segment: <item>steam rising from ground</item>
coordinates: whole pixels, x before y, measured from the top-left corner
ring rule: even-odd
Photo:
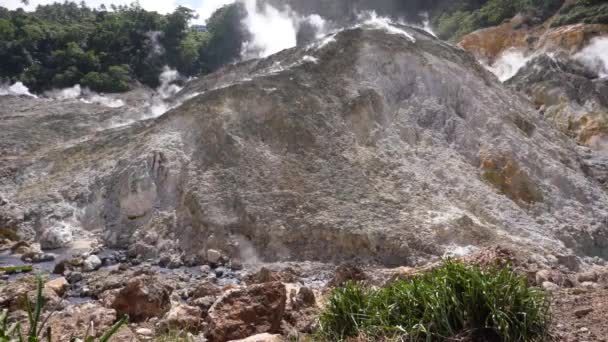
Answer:
[[[532,59],[535,55],[526,55],[523,51],[516,49],[510,49],[505,51],[504,51],[492,65],[486,66],[486,68],[499,78],[500,82],[504,82],[516,75],[518,71],[526,65],[528,61]]]
[[[112,108],[118,108],[124,106],[124,102],[120,99],[116,99],[96,93],[86,88],[82,88],[78,84],[72,87],[58,90],[54,90],[45,92],[46,97],[57,100],[74,100],[79,99],[81,102],[89,104],[93,103]]]
[[[182,103],[174,104],[173,105],[167,101],[183,89],[179,86],[173,83],[181,78],[177,70],[170,69],[168,66],[165,66],[163,71],[159,77],[160,84],[152,98],[148,109],[143,118],[146,119],[157,117],[163,114],[172,108],[181,104]]]
[[[26,96],[34,98],[38,97],[30,92],[28,88],[21,82],[17,82],[12,85],[0,85],[0,96]]]
[[[280,10],[268,4],[258,5],[256,0],[243,0],[247,14],[243,22],[253,38],[244,44],[242,53],[243,59],[265,57],[283,50],[297,46],[297,37],[300,26],[306,24],[316,29],[316,36],[321,37],[325,32],[326,21],[318,15],[312,15],[305,17],[301,17],[287,6]]]
[[[591,40],[590,44],[578,53],[575,58],[598,74],[599,77],[608,77],[608,37],[599,37]]]

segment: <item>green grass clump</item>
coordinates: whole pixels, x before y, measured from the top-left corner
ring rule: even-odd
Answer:
[[[34,268],[30,265],[26,265],[24,266],[4,266],[0,267],[0,275],[1,273],[8,274],[20,273],[27,272],[31,272]]]
[[[327,306],[320,316],[318,333],[321,339],[331,341],[342,341],[348,337],[365,336],[372,340],[442,341],[451,338],[485,338],[489,340],[512,341],[540,341],[546,336],[550,318],[548,297],[542,290],[528,286],[526,279],[506,267],[484,268],[466,265],[460,262],[446,260],[441,267],[407,280],[399,280],[386,287],[377,289],[354,283],[333,290]]]

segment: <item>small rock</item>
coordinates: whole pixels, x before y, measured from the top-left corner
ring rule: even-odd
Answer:
[[[60,277],[53,280],[49,281],[45,284],[45,288],[49,289],[53,291],[59,296],[63,296],[68,288],[69,284],[65,277]]]
[[[596,289],[600,287],[600,285],[598,283],[592,282],[587,281],[580,284],[580,285],[582,288],[591,289]]]
[[[201,322],[202,310],[198,307],[181,304],[170,310],[160,322],[159,324],[162,329],[166,331],[178,330],[180,331],[187,330],[191,332],[195,332],[199,329]]]
[[[299,306],[304,307],[308,307],[316,305],[316,301],[314,293],[310,288],[306,287],[302,287],[298,292],[296,299],[297,302]]]
[[[281,342],[285,341],[281,335],[274,335],[266,333],[262,334],[260,334],[252,336],[249,337],[244,339],[230,341],[233,342]]]
[[[579,288],[575,288],[573,289],[572,290],[572,294],[577,295],[579,295],[587,293],[588,291],[587,289]]]
[[[53,254],[38,252],[27,252],[20,257],[24,261],[35,263],[39,263],[52,261],[56,258]]]
[[[223,267],[219,267],[215,269],[215,275],[217,278],[221,278],[225,274],[227,270]]]
[[[212,284],[208,282],[203,282],[195,287],[191,294],[192,299],[193,298],[200,298],[210,296],[216,296],[220,294],[221,293],[221,289],[215,285]]]
[[[574,255],[556,255],[559,264],[564,266],[570,270],[576,272],[580,269],[580,263],[578,258]]]
[[[11,247],[11,253],[14,254],[24,254],[33,251],[40,251],[40,247],[36,244],[32,244],[31,246],[28,242],[23,241],[19,241]]]
[[[233,260],[230,260],[230,268],[235,271],[243,270],[244,266],[241,261],[235,259],[231,259]]]
[[[560,272],[548,270],[541,270],[536,273],[535,279],[537,284],[541,285],[545,282],[551,282],[555,284],[562,284],[564,281],[562,274]]]
[[[83,270],[86,272],[90,272],[94,271],[98,269],[102,266],[102,262],[97,255],[91,255],[85,259],[83,263]]]
[[[77,283],[83,279],[83,277],[82,273],[78,272],[70,272],[66,277],[67,281],[71,284]]]
[[[356,265],[351,263],[347,263],[340,265],[336,268],[334,278],[330,282],[328,286],[331,287],[341,286],[348,281],[362,281],[367,279],[367,275]]]
[[[153,335],[153,331],[151,329],[145,328],[139,328],[135,330],[135,333],[140,336],[146,337],[150,337]]]
[[[554,283],[547,281],[546,281],[542,283],[542,287],[546,290],[550,292],[558,291],[560,288],[559,286]]]
[[[585,308],[577,310],[574,313],[575,316],[580,319],[581,318],[585,316],[594,311],[594,309],[592,308]]]
[[[581,327],[578,331],[582,333],[586,333],[589,332],[589,329],[586,327]]]
[[[579,282],[583,283],[586,282],[597,282],[598,280],[598,274],[595,272],[585,272],[587,273],[583,273],[579,274],[577,278]]]
[[[222,257],[222,255],[219,251],[212,249],[208,249],[206,255],[207,261],[212,264],[218,264]]]
[[[205,275],[211,272],[211,267],[208,265],[204,265],[200,267],[200,272]]]
[[[215,302],[216,301],[216,297],[212,296],[206,296],[208,297],[204,297],[193,299],[195,300],[190,300],[189,303],[195,306],[196,306],[202,310],[202,312],[207,312]]]
[[[71,269],[71,264],[67,261],[69,260],[64,259],[56,263],[53,270],[53,274],[57,274],[62,275],[67,271]]]

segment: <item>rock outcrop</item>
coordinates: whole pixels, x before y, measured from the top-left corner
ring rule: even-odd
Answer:
[[[608,25],[594,24],[579,24],[556,27],[551,26],[553,17],[541,24],[533,24],[528,16],[521,14],[500,25],[476,31],[463,37],[458,45],[464,49],[472,53],[479,59],[489,64],[493,64],[504,52],[515,49],[531,53],[542,51],[547,52],[561,50],[573,54],[579,51],[589,43],[592,38],[608,34]]]
[[[211,342],[223,342],[233,340],[243,339],[256,334],[269,333],[279,333],[286,303],[286,289],[282,283],[275,282],[249,286],[247,288],[231,290],[221,296],[210,309],[208,315],[209,329],[207,334]]]
[[[608,228],[605,223],[607,194],[589,174],[574,143],[543,121],[528,101],[496,80],[467,52],[440,41],[420,29],[387,25],[366,25],[340,32],[308,46],[287,50],[270,57],[234,65],[190,83],[177,97],[186,101],[159,118],[101,130],[77,112],[71,114],[85,129],[78,136],[65,125],[70,140],[49,144],[60,137],[39,130],[54,119],[49,116],[11,115],[9,111],[2,111],[2,131],[17,127],[21,135],[10,135],[12,154],[4,155],[0,190],[7,204],[0,206],[0,224],[26,237],[38,237],[51,222],[70,221],[77,230],[102,232],[105,245],[122,248],[134,246],[133,253],[149,256],[172,255],[168,260],[195,264],[206,260],[211,249],[241,260],[315,260],[324,261],[363,260],[389,265],[412,265],[452,253],[501,242],[520,247],[542,256],[551,254],[606,257]],[[38,132],[45,146],[22,142]]]
[[[120,316],[128,315],[132,321],[139,321],[154,317],[162,317],[171,307],[170,298],[171,288],[161,282],[156,278],[151,276],[141,275],[129,280],[126,286],[116,293],[111,304],[112,308],[116,310]]]

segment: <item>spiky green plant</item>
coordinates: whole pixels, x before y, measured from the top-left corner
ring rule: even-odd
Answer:
[[[19,327],[19,323],[14,323],[9,326],[8,323],[8,310],[6,309],[0,313],[0,342],[14,342],[22,340],[18,335]]]
[[[413,341],[441,341],[458,336],[493,337],[507,342],[540,341],[546,336],[550,318],[548,297],[542,290],[528,286],[525,278],[518,275],[507,267],[480,268],[447,259],[442,266],[407,280],[399,280],[384,288],[374,289],[353,282],[333,291],[327,306],[319,318],[319,337],[329,341],[341,341],[348,337],[363,335],[373,340],[393,339]]]

